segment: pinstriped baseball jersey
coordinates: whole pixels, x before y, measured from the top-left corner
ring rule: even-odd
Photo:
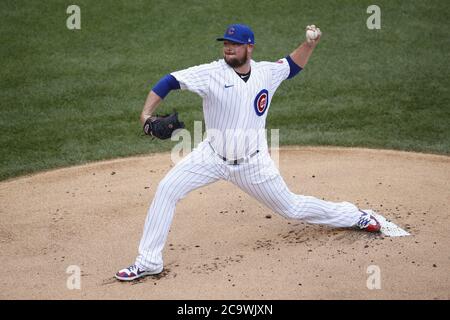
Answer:
[[[289,76],[290,70],[288,61],[284,58],[276,62],[256,62],[251,59],[251,75],[248,81],[244,82],[234,70],[223,59],[207,64],[196,66],[183,70],[171,73],[179,82],[181,88],[199,94],[203,99],[203,108],[207,135],[207,139],[218,153],[231,159],[236,159],[248,156],[258,149],[263,150],[267,149],[267,144],[264,132],[267,114],[273,95],[283,80]],[[242,139],[244,134],[247,139]]]

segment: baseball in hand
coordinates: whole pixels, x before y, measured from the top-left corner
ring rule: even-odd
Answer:
[[[306,37],[308,42],[316,41],[321,34],[321,30],[314,25],[308,25],[306,28]]]

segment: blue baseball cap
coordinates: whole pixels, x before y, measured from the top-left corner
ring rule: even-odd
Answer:
[[[254,38],[254,34],[250,27],[247,26],[242,24],[233,24],[228,26],[225,32],[223,37],[219,38],[217,38],[217,41],[222,41],[226,40],[238,43],[245,44],[254,44],[255,42]]]

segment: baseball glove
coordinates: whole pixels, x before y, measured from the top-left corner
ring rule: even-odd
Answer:
[[[173,112],[172,114],[160,115],[153,116],[147,119],[144,125],[143,129],[145,134],[151,136],[164,140],[165,139],[171,138],[173,132],[178,129],[185,127],[184,123],[179,121],[177,112]]]

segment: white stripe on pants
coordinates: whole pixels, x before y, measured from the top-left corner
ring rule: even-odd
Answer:
[[[174,167],[170,171],[160,183],[148,212],[139,248],[139,254],[135,262],[140,268],[149,269],[155,269],[163,266],[162,253],[173,218],[177,202],[193,190],[221,179],[228,180],[259,201],[263,203],[269,208],[287,218],[298,219],[309,223],[320,224],[336,227],[350,227],[356,224],[361,214],[356,206],[347,202],[336,203],[321,200],[313,197],[294,194],[288,188],[275,165],[267,152],[260,152],[246,163],[235,165],[225,164],[211,149],[208,142],[204,141],[195,149]]]

